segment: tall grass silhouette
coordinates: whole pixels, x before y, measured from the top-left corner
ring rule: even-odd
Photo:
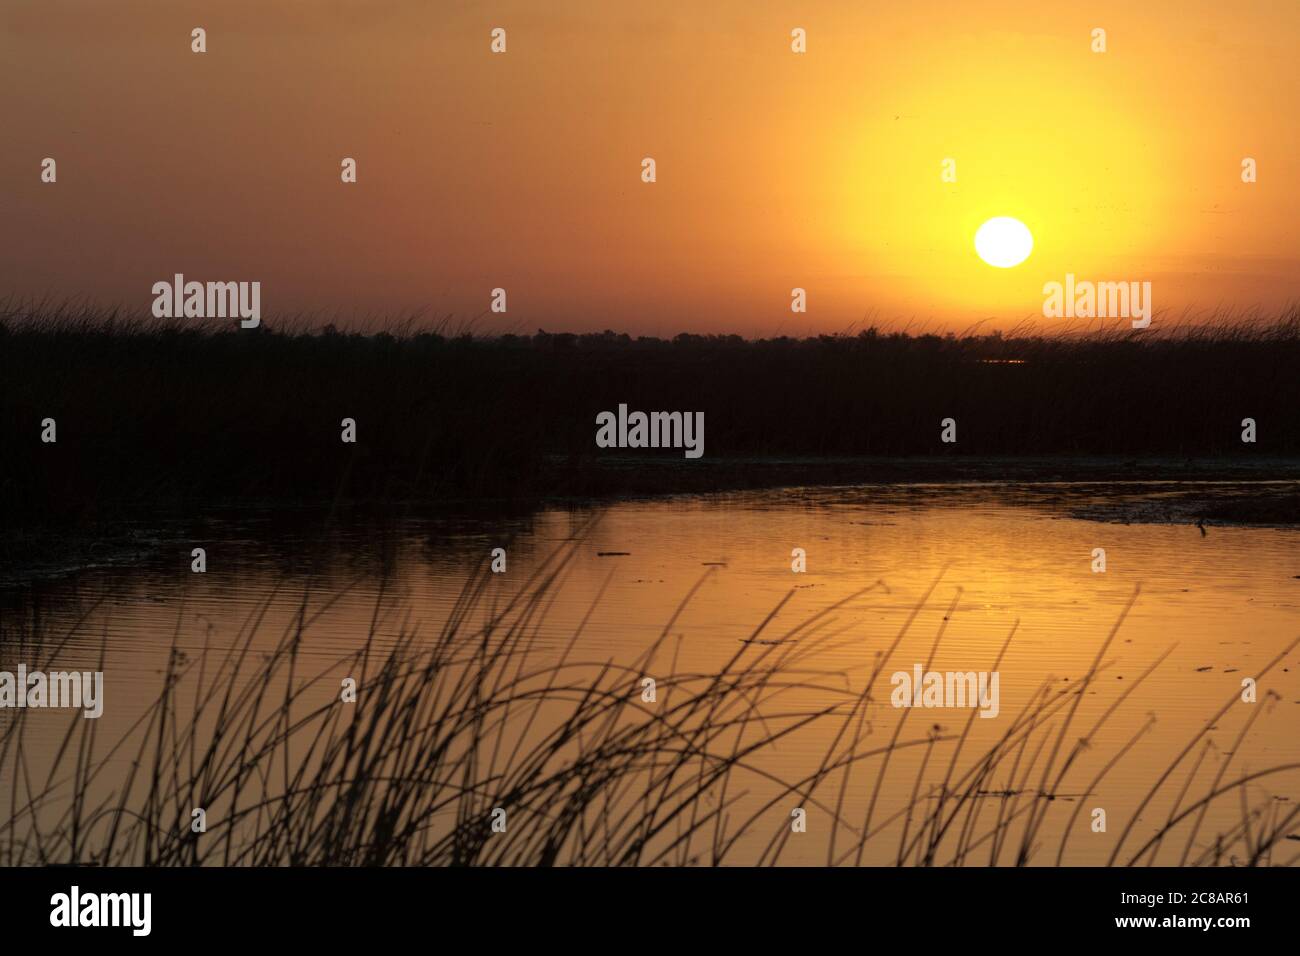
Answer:
[[[109,743],[77,711],[55,752],[37,752],[29,734],[33,711],[13,711],[0,734],[0,765],[9,781],[0,798],[0,865],[48,864],[177,866],[366,865],[769,865],[791,858],[790,809],[803,806],[824,837],[825,863],[933,866],[1069,864],[1085,804],[1062,796],[1093,794],[1153,724],[1150,719],[1086,774],[1082,757],[1168,654],[1159,655],[1090,722],[1078,714],[1138,593],[1103,637],[1087,675],[1066,685],[1047,679],[990,745],[974,746],[972,709],[955,732],[920,726],[908,709],[873,714],[872,689],[939,586],[938,576],[896,633],[880,643],[857,693],[844,673],[819,666],[821,655],[847,641],[835,615],[887,589],[877,581],[788,628],[775,627],[790,591],[714,673],[681,673],[675,630],[699,583],[666,618],[660,637],[631,665],[586,659],[576,652],[604,588],[559,652],[539,649],[537,638],[582,535],[551,553],[509,599],[492,598],[486,567],[473,572],[439,630],[426,636],[408,626],[386,641],[374,625],[361,647],[336,665],[306,674],[302,649],[320,612],[306,602],[270,652],[259,651],[263,606],[229,647],[188,658],[175,644],[160,694],[135,724]],[[1300,814],[1300,802],[1255,801],[1249,788],[1258,783],[1295,784],[1300,763],[1237,772],[1232,760],[1272,693],[1241,721],[1233,747],[1215,766],[1207,735],[1225,721],[1235,697],[1208,718],[1169,766],[1151,768],[1150,786],[1115,840],[1111,865],[1291,865],[1283,842]],[[825,745],[814,770],[786,779],[764,757],[809,730]],[[47,668],[83,625],[62,634],[0,633],[0,646],[43,648]],[[1226,804],[1239,822],[1220,832],[1205,832],[1207,813]],[[340,673],[357,679],[357,702],[340,700]],[[1256,674],[1261,682],[1300,642],[1297,638]],[[886,787],[909,795],[896,810],[878,798]],[[657,700],[643,701],[641,678],[657,674]],[[191,830],[193,808],[206,810],[206,833]],[[1158,821],[1153,836],[1135,831],[1138,818]],[[1016,636],[1013,626],[991,667],[996,669]],[[898,769],[907,756],[920,758],[903,777]],[[944,638],[942,624],[931,643],[932,657]],[[504,810],[505,832],[493,829]]]
[[[819,477],[805,461],[792,471],[755,464],[779,459],[936,458],[953,464],[982,456],[1049,456],[1037,470],[1051,476],[1086,456],[1229,460],[1257,468],[1262,460],[1299,457],[1300,312],[1270,318],[1225,315],[1198,325],[1165,319],[1141,333],[1120,325],[1063,326],[1028,323],[1011,333],[952,336],[877,331],[752,341],[735,336],[680,335],[667,340],[603,333],[475,336],[470,326],[407,320],[373,335],[314,328],[305,317],[272,318],[252,332],[126,316],[88,306],[0,303],[0,522],[7,526],[104,521],[128,506],[189,510],[212,502],[429,500],[601,495],[806,483]],[[594,446],[595,416],[624,402],[633,410],[701,410],[706,417],[705,455],[685,464],[679,451],[632,452],[632,465]],[[951,416],[959,423],[956,444],[940,443],[940,422]],[[1259,424],[1256,443],[1241,443],[1241,421],[1248,416]],[[339,442],[344,417],[357,422],[356,444]],[[46,418],[57,421],[57,444],[39,439]],[[908,478],[907,468],[879,473]]]

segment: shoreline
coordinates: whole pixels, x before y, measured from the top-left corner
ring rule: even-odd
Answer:
[[[651,456],[611,456],[577,462],[556,457],[534,476],[538,492],[505,497],[467,496],[380,499],[373,497],[334,500],[235,497],[134,502],[104,502],[103,517],[79,523],[11,525],[0,532],[0,588],[151,561],[170,544],[208,539],[214,526],[228,525],[234,516],[272,520],[267,537],[275,539],[277,522],[295,530],[307,522],[320,524],[322,536],[355,522],[389,528],[394,522],[456,520],[518,522],[547,509],[594,509],[623,502],[718,497],[787,489],[793,492],[876,487],[893,491],[1024,490],[1027,506],[1052,507],[1070,518],[1107,523],[1300,528],[1300,459],[1127,459],[1102,457],[912,458],[706,458],[692,461]],[[1107,501],[1070,501],[1071,495],[1091,486]]]
[[[550,485],[570,478],[570,488],[590,487],[596,490],[594,497],[623,496],[633,497],[785,487],[826,487],[838,485],[903,485],[975,483],[1016,484],[1151,482],[1300,482],[1300,458],[1137,458],[1121,456],[1015,456],[801,457],[771,456],[703,458],[689,462],[677,458],[628,455],[582,459],[578,464],[556,455],[547,460],[544,481]],[[586,494],[542,495],[546,498],[586,498]]]

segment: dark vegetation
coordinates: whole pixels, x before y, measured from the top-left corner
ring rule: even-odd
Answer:
[[[916,613],[897,632],[867,636],[835,626],[837,613],[884,591],[879,581],[790,627],[774,622],[793,590],[713,674],[678,671],[676,622],[695,590],[666,618],[661,636],[630,664],[585,660],[575,631],[567,646],[546,648],[535,639],[580,536],[543,561],[524,588],[500,605],[485,566],[470,576],[459,600],[432,634],[405,628],[395,644],[374,634],[336,667],[321,669],[300,654],[312,635],[316,609],[304,594],[301,616],[278,638],[261,636],[263,608],[255,608],[237,638],[201,642],[177,629],[162,692],[136,723],[112,737],[81,716],[21,709],[0,725],[0,766],[11,769],[0,793],[0,865],[603,865],[776,864],[791,857],[791,808],[803,807],[814,824],[797,841],[814,840],[825,863],[924,866],[1068,864],[1091,835],[1089,806],[1157,720],[1143,685],[1170,652],[1154,655],[1143,672],[1116,691],[1106,660],[1138,595],[1132,597],[1079,679],[1046,678],[1032,698],[1003,717],[1001,734],[989,744],[974,743],[975,709],[942,725],[883,703],[882,685]],[[1209,712],[1168,767],[1151,766],[1132,800],[1112,809],[1110,865],[1294,865],[1300,857],[1286,841],[1300,818],[1293,788],[1300,764],[1243,767],[1237,754],[1263,714],[1275,715],[1278,695],[1270,690],[1257,707],[1241,707],[1235,687]],[[11,617],[0,619],[0,644],[41,653],[32,667],[51,667],[66,644],[92,636]],[[765,758],[798,737],[812,735],[812,770],[782,775]],[[1113,751],[1098,753],[1099,731],[1117,719],[1135,728]],[[851,645],[862,652],[851,672],[825,668],[822,653]],[[33,735],[34,721],[67,720],[66,736]],[[357,678],[357,700],[341,702],[339,674]],[[658,674],[656,702],[643,702],[641,677]],[[1296,648],[1298,637],[1256,674],[1261,680]],[[1080,704],[1103,692],[1104,712],[1084,717]],[[1016,635],[1013,626],[989,667],[996,670]],[[192,809],[206,810],[206,832],[193,831]],[[505,832],[490,826],[497,810],[505,812]],[[956,611],[962,591],[956,587],[944,621]],[[936,598],[937,577],[915,609]],[[900,810],[888,795],[910,793]]]
[[[1260,321],[1137,332],[1123,328],[1060,336],[860,334],[748,341],[735,336],[682,335],[665,341],[609,333],[487,337],[407,326],[371,335],[305,331],[304,325],[267,318],[259,330],[211,331],[77,308],[9,306],[0,308],[0,520],[6,528],[102,520],[125,508],[256,500],[309,502],[535,498],[718,489],[722,487],[965,476],[974,462],[1040,460],[1027,476],[1068,477],[1103,455],[1136,477],[1167,474],[1172,460],[1214,460],[1221,469],[1257,469],[1261,462],[1300,458],[1300,312],[1266,324]],[[623,403],[633,410],[704,411],[705,458],[687,462],[678,450],[614,451],[595,448],[595,415]],[[940,421],[957,419],[958,443],[940,442]],[[357,420],[357,444],[339,441],[344,417]],[[1240,441],[1242,418],[1258,422],[1257,444]],[[41,443],[41,421],[57,420],[57,444]]]

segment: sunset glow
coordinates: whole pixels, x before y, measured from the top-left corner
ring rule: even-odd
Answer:
[[[1289,39],[1300,25],[1300,5],[1263,2],[1166,7],[1105,1],[1069,13],[1031,0],[985,5],[808,2],[795,9],[727,0],[712,5],[556,2],[506,1],[492,5],[390,4],[378,16],[359,3],[322,0],[306,34],[290,5],[182,4],[170,20],[141,0],[106,6],[53,3],[4,11],[14,74],[42,77],[6,103],[6,143],[0,173],[11,186],[0,278],[16,294],[72,293],[148,307],[151,283],[178,270],[202,280],[254,274],[272,307],[362,314],[414,308],[463,318],[482,314],[491,288],[510,287],[509,317],[481,320],[498,328],[618,329],[653,334],[838,330],[863,320],[961,329],[977,318],[1004,327],[1040,310],[1043,284],[1069,273],[1095,280],[1153,280],[1158,309],[1278,308],[1300,297],[1299,125],[1283,121],[1300,95]],[[990,269],[970,251],[979,224],[1004,213],[1029,223],[1040,247],[1015,270]],[[222,39],[203,60],[157,38],[194,20]],[[60,157],[59,188],[43,192],[32,165],[45,155]],[[487,32],[498,22],[510,24],[510,53],[492,56]],[[356,188],[334,190],[341,156],[359,160]],[[792,320],[788,299],[793,286],[808,289],[809,311]],[[639,165],[647,155],[657,161],[657,182],[642,183]],[[806,30],[807,52],[791,51],[793,28]],[[1258,162],[1258,181],[1242,182],[1243,159]],[[1093,52],[1092,29],[1106,28],[1107,51]]]

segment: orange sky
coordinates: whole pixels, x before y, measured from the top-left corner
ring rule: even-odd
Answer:
[[[1072,272],[1080,279],[1150,281],[1156,310],[1277,307],[1300,299],[1300,73],[1293,65],[1300,5],[1288,2],[899,3],[727,0],[710,2],[343,0],[114,1],[9,0],[0,9],[0,294],[83,296],[148,312],[158,279],[259,280],[268,324],[285,311],[322,309],[358,317],[418,308],[466,319],[487,311],[492,287],[506,287],[509,312],[480,318],[481,329],[613,329],[664,336],[683,331],[797,334],[908,322],[959,330],[986,316],[1005,327],[1030,315],[1044,327],[1042,285]],[[971,239],[981,221],[1002,214],[1023,219],[1035,236],[1034,254],[1019,267],[997,271],[976,258]],[[359,183],[340,183],[342,157],[358,159]],[[790,313],[790,289],[807,288],[808,313]],[[190,53],[192,27],[208,29],[208,53]],[[39,182],[41,159],[58,160],[58,183]],[[507,53],[491,54],[489,31],[507,29]],[[1259,182],[1241,183],[1241,159],[1257,159]],[[790,52],[792,28],[807,30],[808,53]],[[656,158],[658,182],[641,183],[641,159]],[[1090,51],[1092,28],[1107,29],[1107,53]],[[957,183],[941,182],[941,161],[956,159]]]

